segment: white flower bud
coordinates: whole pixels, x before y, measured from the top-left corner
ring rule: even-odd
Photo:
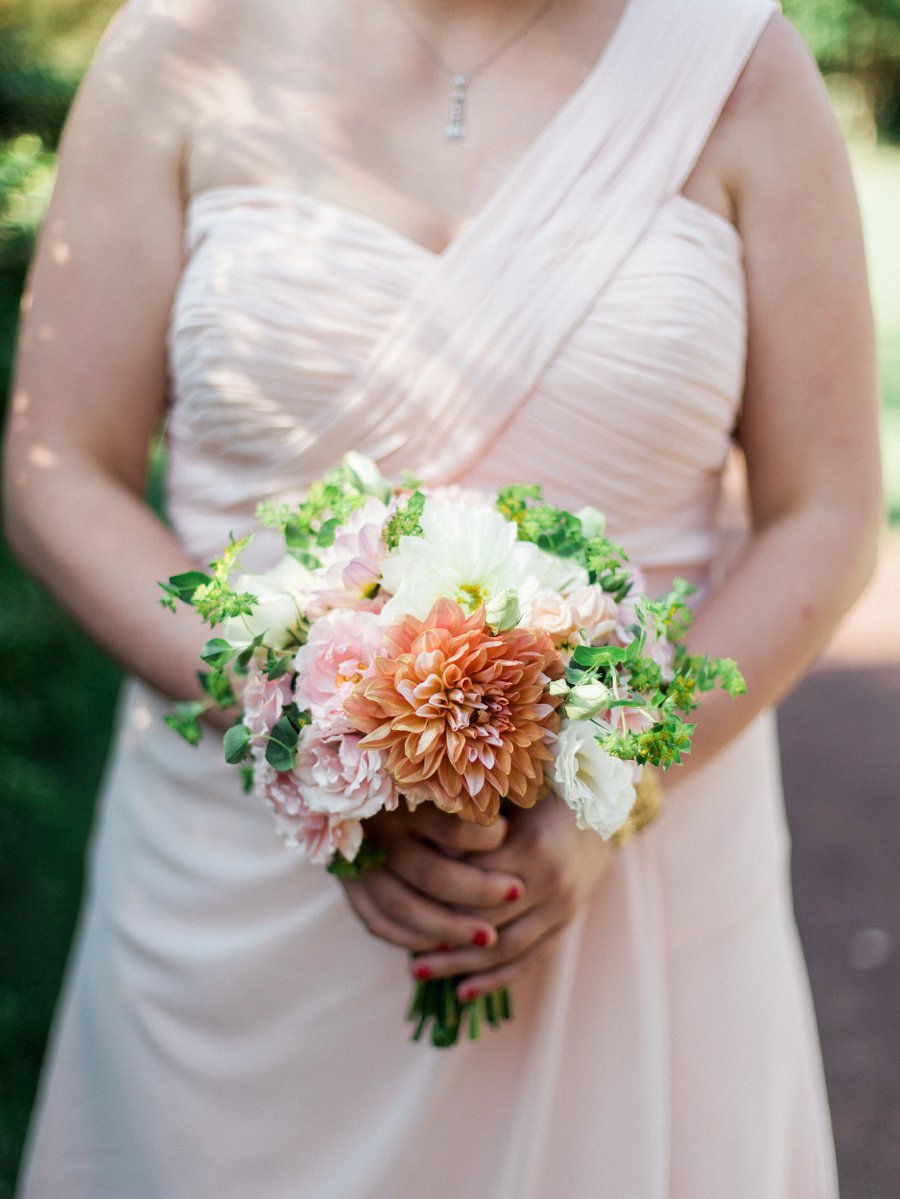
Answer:
[[[355,477],[359,485],[366,494],[374,496],[387,503],[391,495],[391,486],[372,459],[356,451],[348,451],[343,458],[343,464]]]
[[[587,719],[608,708],[613,694],[607,686],[599,681],[578,685],[572,688],[565,703],[565,713],[571,719]]]
[[[517,593],[514,588],[507,588],[492,596],[485,606],[485,622],[490,630],[495,634],[513,628],[518,624],[521,617],[521,611]]]
[[[579,510],[575,515],[581,524],[583,536],[589,540],[604,534],[605,524],[604,514],[594,507],[586,506]]]

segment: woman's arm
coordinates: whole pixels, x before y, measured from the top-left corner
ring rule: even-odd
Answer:
[[[36,253],[23,310],[23,326],[6,443],[4,507],[9,541],[24,563],[96,639],[125,666],[168,694],[184,698],[197,692],[195,665],[204,636],[195,615],[186,609],[175,617],[159,608],[157,581],[192,565],[169,532],[143,503],[150,443],[162,417],[166,392],[165,333],[182,259],[181,157],[191,117],[192,40],[191,13],[198,5],[138,0],[125,7],[107,34],[75,102],[62,140],[58,180]]]
[[[695,752],[670,777],[687,782],[676,801],[690,803],[689,771],[729,742],[763,708],[778,699],[806,668],[863,586],[872,569],[881,510],[874,341],[859,218],[844,145],[815,67],[791,26],[777,17],[763,36],[716,131],[714,152],[745,243],[750,332],[748,371],[739,435],[747,457],[754,529],[742,562],[699,614],[689,637],[694,650],[737,657],[748,681],[748,696],[738,701],[716,696],[705,703]],[[551,800],[512,817],[505,845],[477,859],[482,866],[520,876],[525,887],[521,900],[477,911],[499,930],[497,942],[484,950],[470,947],[418,959],[417,967],[438,975],[469,974],[465,986],[483,992],[510,981],[568,921],[606,868],[611,852],[594,834],[577,832],[571,812]],[[417,932],[415,884],[408,851],[393,882],[393,919]],[[439,940],[450,940],[431,922],[429,932]]]
[[[689,641],[700,650],[736,656],[748,681],[748,696],[736,703],[717,696],[705,705],[694,752],[684,773],[728,742],[758,711],[782,698],[821,649],[872,573],[883,509],[878,441],[878,393],[875,342],[859,213],[844,144],[824,87],[805,46],[787,22],[778,17],[766,33],[737,93],[723,131],[721,155],[746,249],[749,325],[748,370],[738,438],[746,456],[754,532],[745,556],[695,622]]]

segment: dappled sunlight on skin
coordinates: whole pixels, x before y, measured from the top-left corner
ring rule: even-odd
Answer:
[[[432,63],[390,10],[360,6],[353,18],[362,23],[360,37],[339,40],[340,54],[336,54],[332,18],[313,11],[253,14],[230,13],[229,41],[222,40],[215,72],[190,64],[195,114],[185,172],[185,195],[234,184],[289,188],[359,213],[438,254],[489,200],[513,165],[583,81],[607,39],[618,12],[617,5],[605,20],[593,18],[567,33],[570,45],[562,44],[541,77],[533,80],[525,106],[510,99],[507,85],[519,65],[515,53],[503,61],[498,79],[479,80],[480,103],[490,118],[476,125],[462,144],[450,147],[437,136],[446,118],[447,81],[435,77]],[[281,51],[284,44],[296,47],[296,57],[289,58]],[[197,99],[198,84],[209,92]]]
[[[59,457],[55,452],[42,445],[34,444],[29,450],[27,456],[27,461],[39,469],[44,470],[50,469],[59,465]]]

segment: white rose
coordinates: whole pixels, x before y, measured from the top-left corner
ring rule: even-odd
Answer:
[[[634,765],[611,756],[597,744],[591,722],[569,721],[564,723],[555,746],[556,752],[551,774],[555,788],[569,807],[575,812],[577,826],[582,829],[592,829],[606,841],[625,823],[635,801]]]
[[[226,619],[217,632],[235,646],[247,646],[256,636],[263,635],[263,644],[273,649],[282,649],[297,639],[296,634],[302,615],[299,605],[299,596],[310,583],[310,573],[292,555],[287,555],[274,569],[261,575],[246,574],[239,577],[235,586],[236,591],[250,593],[258,598],[252,613]]]

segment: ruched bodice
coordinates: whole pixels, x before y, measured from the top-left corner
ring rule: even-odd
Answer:
[[[255,505],[269,496],[295,494],[352,448],[378,454],[371,437],[337,445],[330,435],[333,417],[391,322],[441,258],[374,220],[337,205],[282,188],[235,186],[202,191],[191,203],[186,233],[187,260],[172,319],[173,410],[169,429],[171,509],[177,529],[192,553],[202,559],[219,548],[233,526],[251,524]],[[509,481],[539,481],[550,498],[575,508],[591,502],[608,513],[611,530],[645,565],[707,561],[711,553],[718,483],[742,389],[746,322],[740,238],[725,220],[677,193],[659,207],[651,224],[504,426],[455,480],[493,487]],[[428,464],[400,456],[397,462],[417,474]],[[414,418],[427,425],[432,417],[426,402]]]

